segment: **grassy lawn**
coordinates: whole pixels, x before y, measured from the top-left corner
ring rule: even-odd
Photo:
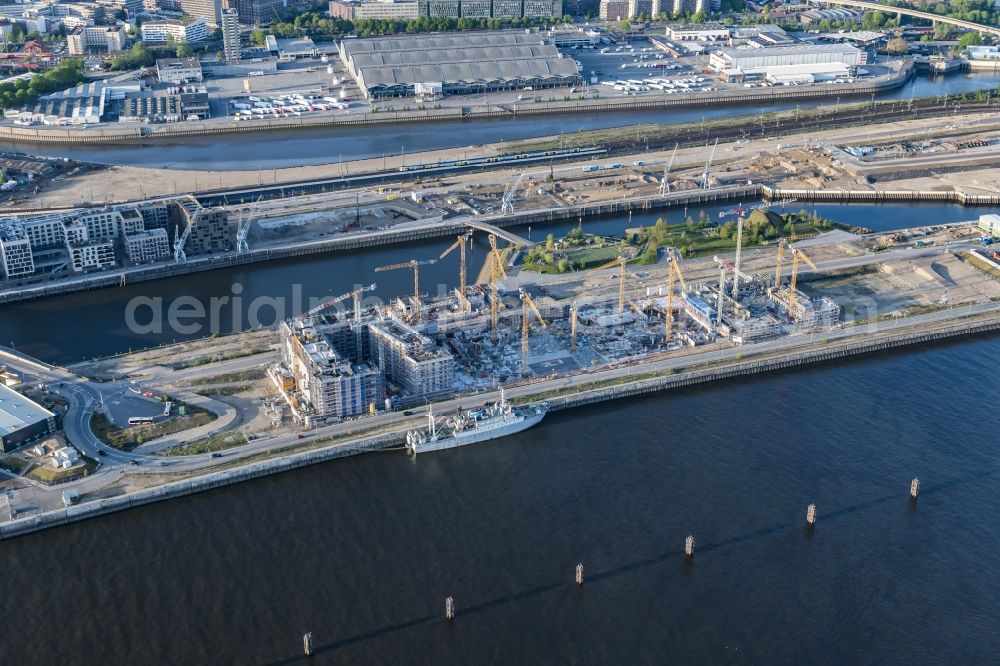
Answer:
[[[26,477],[48,485],[52,485],[72,481],[88,475],[98,468],[98,461],[82,455],[83,466],[75,466],[69,469],[56,469],[46,465],[37,465],[26,474]]]
[[[167,456],[183,456],[207,453],[225,450],[246,444],[247,440],[243,433],[231,431],[199,439],[189,443],[162,450],[156,455]]]
[[[124,451],[130,451],[144,442],[160,437],[208,424],[215,420],[216,416],[207,410],[189,405],[185,405],[187,413],[183,416],[177,416],[163,422],[149,425],[119,427],[110,423],[103,413],[96,412],[92,415],[90,425],[92,431],[100,440],[109,446]],[[177,403],[178,407],[184,403]]]
[[[585,247],[568,253],[566,257],[574,267],[579,267],[582,262],[584,269],[595,268],[606,264],[612,261],[618,257],[620,253],[617,246],[605,246],[603,247]]]
[[[269,352],[271,348],[261,347],[254,347],[247,349],[238,349],[229,351],[222,354],[215,354],[198,357],[189,361],[183,361],[170,365],[173,369],[177,370],[207,365],[216,362],[237,359]]]
[[[222,384],[252,381],[262,379],[266,376],[266,369],[262,367],[260,368],[252,368],[244,371],[228,373],[191,380],[189,384],[193,386],[206,385]]]
[[[254,387],[250,385],[232,385],[228,386],[225,386],[206,389],[196,392],[207,397],[216,396],[230,396],[246,392],[253,390]]]

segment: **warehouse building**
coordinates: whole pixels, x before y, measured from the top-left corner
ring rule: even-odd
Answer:
[[[26,444],[43,438],[55,432],[57,428],[56,415],[38,404],[0,382],[0,450],[10,452]]]
[[[715,51],[710,55],[709,64],[711,69],[723,73],[728,80],[757,79],[764,78],[770,70],[776,70],[783,75],[788,71],[780,69],[797,66],[796,75],[800,77],[802,72],[808,74],[811,66],[815,66],[817,73],[822,73],[831,64],[841,65],[847,71],[866,63],[866,53],[848,44],[830,44],[810,45],[802,44],[798,45],[767,48],[754,48],[724,49]]]
[[[563,57],[553,45],[544,43],[544,35],[523,32],[505,31],[443,35],[434,35],[343,40],[340,45],[341,60],[368,99],[414,96],[420,90],[440,90],[442,94],[470,94],[530,88],[534,90],[578,84],[581,78],[574,60]]]

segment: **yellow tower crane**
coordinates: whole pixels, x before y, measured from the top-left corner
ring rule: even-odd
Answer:
[[[507,274],[503,265],[503,260],[498,250],[496,242],[496,236],[491,233],[488,237],[490,248],[489,259],[491,263],[490,276],[490,284],[492,293],[491,304],[491,312],[492,340],[494,344],[497,342],[498,322],[499,293],[497,283],[501,277],[506,278]]]
[[[471,309],[467,296],[466,285],[467,270],[466,257],[466,245],[471,239],[472,232],[470,231],[458,237],[456,241],[446,250],[440,255],[439,259],[443,259],[458,247],[460,254],[459,289],[458,294],[461,308],[467,312]]]
[[[577,323],[578,317],[578,304],[574,301],[570,308],[571,330],[571,340],[570,342],[571,352],[576,352]]]
[[[421,261],[415,260],[383,266],[375,268],[375,272],[382,272],[392,270],[405,269],[409,269],[413,271],[414,283],[414,291],[413,295],[414,307],[413,322],[419,322],[420,318],[420,299],[419,276],[419,266],[437,263],[435,259]]]
[[[543,328],[548,327],[540,312],[528,294],[524,289],[520,289],[519,292],[522,303],[522,335],[521,346],[522,374],[526,375],[528,371],[529,331],[529,310],[534,313],[539,322]]]
[[[794,307],[796,296],[797,273],[800,259],[804,261],[814,270],[819,270],[816,266],[805,254],[802,250],[792,248],[793,259],[792,263],[788,310],[789,318],[793,316]]]
[[[783,261],[785,243],[784,239],[778,239],[777,246],[777,250],[775,274],[773,288],[776,289],[781,286],[781,272]]]
[[[686,290],[686,285],[677,260],[675,256],[671,255],[668,260],[669,264],[668,269],[668,297],[666,317],[667,317],[665,340],[666,345],[671,341],[672,335],[674,316],[673,304],[675,277],[680,283],[682,290]]]
[[[612,261],[600,266],[598,270],[619,266],[620,272],[618,306],[618,313],[620,321],[624,313],[625,297],[625,269],[627,261],[624,256],[620,256]]]

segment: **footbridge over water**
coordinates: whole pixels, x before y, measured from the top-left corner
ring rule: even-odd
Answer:
[[[889,14],[905,15],[930,21],[934,23],[941,22],[985,34],[989,34],[1000,38],[1000,28],[940,15],[934,13],[862,0],[816,0],[811,4],[822,5],[834,5],[855,7],[875,11],[879,11]]]
[[[525,238],[511,232],[481,221],[475,221],[469,220],[464,223],[471,228],[489,233],[506,240],[511,243],[519,245],[523,249],[533,247],[535,243]]]

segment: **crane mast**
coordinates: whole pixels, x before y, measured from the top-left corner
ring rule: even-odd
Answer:
[[[528,371],[529,331],[529,310],[534,313],[539,322],[543,328],[548,327],[540,312],[528,294],[524,289],[520,289],[519,292],[522,303],[522,332],[521,346],[522,374],[526,375]]]
[[[467,282],[466,244],[471,240],[472,231],[469,231],[458,237],[456,241],[446,250],[440,255],[439,259],[443,259],[457,247],[460,253],[459,289],[458,294],[461,308],[467,312],[471,309],[467,296]]]
[[[496,237],[493,233],[488,236],[490,246],[490,258],[492,263],[490,274],[490,284],[492,293],[491,304],[491,320],[492,340],[494,344],[497,342],[498,332],[498,322],[499,292],[497,284],[500,277],[507,277],[502,258],[497,248]]]
[[[796,248],[792,248],[793,259],[792,264],[788,311],[789,317],[793,317],[794,308],[796,297],[797,274],[800,260],[804,261],[814,270],[819,270],[816,266],[803,251]]]

